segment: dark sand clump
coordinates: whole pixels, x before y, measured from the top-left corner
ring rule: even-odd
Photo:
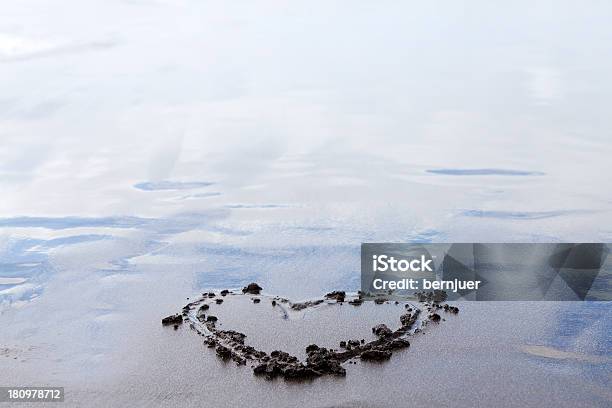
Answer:
[[[164,318],[162,319],[162,323],[163,325],[167,325],[182,324],[183,320],[182,316],[180,314],[176,314]]]
[[[214,348],[216,353],[221,359],[234,361],[239,365],[250,364],[255,375],[260,375],[270,379],[280,377],[286,380],[296,380],[312,378],[326,375],[345,376],[346,371],[342,364],[352,359],[360,359],[364,361],[384,361],[390,359],[395,350],[407,348],[411,345],[407,338],[414,333],[421,332],[428,322],[441,322],[441,317],[436,311],[442,311],[454,314],[458,313],[458,308],[445,304],[440,304],[447,296],[437,291],[416,293],[417,299],[429,312],[426,318],[421,318],[421,309],[407,303],[399,319],[399,326],[394,330],[382,323],[371,328],[377,339],[370,341],[351,339],[340,342],[340,350],[331,349],[312,344],[306,347],[306,359],[302,362],[296,357],[282,350],[274,350],[268,354],[245,343],[247,335],[233,330],[222,330],[217,328],[218,317],[207,314],[210,308],[206,301],[217,296],[214,292],[204,293],[201,299],[191,302],[183,308],[183,313],[169,316],[161,320],[163,325],[174,325],[176,330],[183,321],[183,317],[193,319],[190,327],[205,337],[204,343],[210,348]],[[271,299],[272,306],[276,307],[279,303],[287,303],[291,310],[298,311],[333,301],[338,304],[344,303],[348,297],[344,291],[334,291],[326,294],[324,298],[304,302],[292,303],[283,298],[275,297]],[[220,296],[229,296],[260,295],[262,288],[256,283],[251,283],[242,289],[242,295],[226,290],[220,292]],[[362,292],[348,300],[348,304],[356,306],[361,305],[364,300]],[[387,303],[388,299],[376,298],[375,304]],[[251,299],[254,304],[260,303],[262,296]],[[215,303],[219,305],[223,303],[222,299],[216,298]]]
[[[262,289],[257,283],[250,283],[242,289],[242,293],[247,294],[256,294],[256,295],[260,294],[260,293]]]

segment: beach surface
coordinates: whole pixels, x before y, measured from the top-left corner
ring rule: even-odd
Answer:
[[[610,407],[612,303],[460,302],[460,313],[412,338],[410,348],[396,352],[385,364],[347,364],[345,378],[325,377],[298,384],[256,377],[250,369],[221,361],[189,327],[163,327],[159,321],[208,291],[239,288],[258,281],[268,295],[299,301],[317,298],[333,290],[358,291],[360,284],[360,245],[364,242],[612,242],[610,108],[612,59],[609,49],[611,5],[607,2],[570,3],[521,1],[464,3],[319,1],[278,5],[276,1],[221,2],[193,0],[64,0],[60,6],[47,0],[3,1],[0,29],[0,386],[64,386],[67,406],[402,407],[408,406],[499,407]],[[395,305],[342,306],[342,310],[312,309],[300,320],[252,319],[255,304],[243,310],[228,304],[226,324],[249,330],[249,340],[262,347],[302,350],[308,343],[331,344],[351,336],[371,336],[371,323],[398,319]]]
[[[20,384],[45,384],[66,387],[66,406],[202,406],[309,406],[313,407],[348,406],[374,407],[415,405],[472,406],[539,406],[543,407],[608,406],[612,398],[608,386],[611,363],[608,355],[597,349],[607,340],[607,333],[594,331],[590,337],[581,339],[581,351],[571,351],[559,341],[558,332],[574,332],[572,319],[559,323],[560,316],[574,316],[586,325],[590,317],[599,319],[608,306],[578,303],[564,304],[549,302],[459,302],[461,309],[459,315],[443,315],[445,322],[428,325],[424,332],[410,336],[411,347],[394,353],[390,360],[382,363],[359,361],[345,365],[347,377],[324,377],[298,382],[265,379],[254,375],[251,369],[219,358],[186,323],[175,329],[160,324],[160,316],[180,309],[174,291],[162,284],[153,296],[127,298],[134,308],[127,321],[107,322],[99,340],[79,347],[79,341],[53,344],[51,335],[46,343],[20,342],[0,356],[3,372],[12,374],[2,380]],[[247,336],[247,342],[269,352],[275,349],[290,351],[301,357],[308,343],[335,348],[340,340],[348,338],[373,338],[370,327],[381,322],[396,326],[403,307],[392,302],[382,305],[366,302],[360,306],[326,304],[292,314],[289,320],[268,304],[255,304],[246,299],[212,306],[224,329],[242,330]],[[54,326],[55,335],[79,337],[79,328],[69,319]],[[12,321],[11,327],[27,326],[26,322]]]

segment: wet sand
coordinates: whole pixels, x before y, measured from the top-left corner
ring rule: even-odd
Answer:
[[[571,362],[540,358],[523,352],[518,346],[521,334],[510,335],[511,328],[520,329],[521,324],[510,324],[501,337],[492,337],[489,330],[477,331],[478,323],[500,328],[490,322],[490,306],[475,305],[466,309],[458,319],[450,321],[413,340],[411,348],[396,353],[391,360],[383,364],[359,362],[355,365],[346,365],[346,378],[324,377],[309,382],[287,383],[281,380],[270,381],[254,376],[251,371],[222,360],[204,346],[200,338],[185,328],[175,331],[162,328],[154,357],[130,375],[130,380],[111,382],[109,395],[99,387],[78,387],[70,393],[75,400],[88,400],[97,395],[102,406],[109,401],[122,405],[133,403],[137,406],[230,406],[309,406],[316,407],[339,406],[367,406],[380,407],[413,405],[430,406],[531,406],[546,407],[609,406],[612,396],[604,384],[593,383],[580,373],[585,367],[578,361]],[[259,342],[273,344],[285,336],[276,327],[273,332],[265,331]],[[510,305],[495,305],[493,311],[501,318],[516,311],[526,312]],[[359,313],[375,320],[395,306],[377,308],[371,304],[370,313]],[[330,341],[326,335],[324,340],[319,332],[312,337],[296,343],[296,348],[311,340]],[[363,320],[354,319],[352,328],[362,328]],[[357,335],[368,335],[367,330],[348,331]],[[473,324],[463,325],[462,319],[474,319]],[[352,322],[343,315],[341,320],[348,324]],[[289,347],[291,342],[284,340],[285,345]]]
[[[535,406],[542,407],[609,406],[612,396],[605,385],[609,377],[610,362],[585,358],[556,358],[555,354],[532,353],[526,346],[545,345],[555,329],[552,325],[567,306],[553,303],[505,302],[462,302],[459,315],[446,318],[443,324],[429,326],[425,334],[412,336],[410,348],[395,352],[392,358],[384,364],[358,361],[354,364],[346,364],[346,377],[323,377],[299,383],[265,379],[254,375],[251,370],[219,358],[187,324],[176,329],[160,325],[160,318],[182,306],[162,305],[153,298],[134,300],[146,305],[135,310],[131,319],[108,327],[113,329],[102,334],[114,349],[96,353],[95,344],[86,349],[61,350],[61,345],[40,345],[34,351],[17,353],[18,359],[0,357],[2,372],[11,372],[11,381],[21,384],[62,385],[66,387],[66,406],[226,406],[315,407],[348,406],[381,407],[414,405],[467,407],[482,406]],[[288,321],[275,311],[263,320],[253,318],[267,304],[229,303],[220,305],[217,312],[228,329],[242,328],[249,337],[249,341],[267,350],[281,348],[298,352],[311,342],[330,346],[347,337],[372,338],[371,325],[383,322],[394,325],[401,305],[365,303],[361,306],[320,307],[298,312]],[[170,299],[175,291],[168,286],[168,293],[159,297]],[[75,328],[67,321],[64,329]]]

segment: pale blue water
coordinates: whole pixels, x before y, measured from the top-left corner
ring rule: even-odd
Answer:
[[[161,331],[159,317],[179,310],[186,298],[209,288],[239,287],[249,281],[259,281],[268,293],[304,299],[334,289],[356,290],[359,285],[359,244],[365,242],[612,242],[610,105],[612,60],[608,45],[610,8],[606,3],[566,5],[524,2],[501,5],[481,1],[471,5],[321,2],[288,5],[265,1],[228,3],[186,1],[65,1],[62,7],[40,0],[5,3],[0,18],[0,331],[0,385],[52,383],[74,389],[76,401],[102,393],[103,385],[117,391],[116,404],[123,405],[142,381],[160,391],[151,399],[139,394],[150,405],[219,400],[201,392],[198,381],[183,385],[170,380],[172,366],[196,376],[216,360],[200,356],[200,343],[187,333]],[[253,382],[249,370],[233,371],[224,380],[238,405],[262,387],[277,396],[269,404],[283,406],[307,395],[314,406],[353,402],[374,406],[383,396],[406,389],[395,375],[405,362],[465,378],[468,372],[489,378],[479,390],[481,404],[499,394],[501,405],[575,406],[578,400],[593,406],[609,406],[611,307],[608,303],[541,304],[525,319],[529,304],[514,303],[492,306],[505,320],[492,325],[488,306],[474,304],[413,355],[385,370],[351,374],[345,383],[322,381],[299,389]],[[423,374],[409,397],[415,402],[436,400],[473,407],[468,391],[478,388],[476,382],[447,380],[430,393]],[[436,359],[450,344],[470,343],[451,358]],[[549,353],[520,351],[533,344],[570,354]],[[166,350],[181,346],[193,351],[180,360]],[[548,379],[540,394],[530,392],[534,380]],[[364,392],[373,377],[379,386],[374,394]],[[397,396],[388,403],[402,405]]]

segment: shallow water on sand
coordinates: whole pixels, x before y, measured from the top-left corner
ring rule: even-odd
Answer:
[[[343,1],[280,7],[274,2],[225,3],[198,1],[67,1],[62,9],[41,0],[4,3],[0,28],[0,385],[65,385],[68,406],[246,405],[253,406],[400,406],[438,403],[444,406],[610,406],[611,305],[606,303],[460,303],[461,313],[432,330],[382,366],[349,365],[346,379],[323,378],[303,385],[254,378],[250,370],[221,363],[189,329],[162,329],[159,318],[175,312],[205,289],[237,288],[256,280],[269,293],[297,300],[317,297],[333,289],[358,290],[361,242],[612,242],[612,190],[608,189],[612,148],[609,138],[610,55],[600,39],[610,37],[609,4],[536,6],[530,2],[491,6],[486,1],[468,10],[456,3],[440,9],[428,4],[388,3],[376,8]],[[337,330],[359,325],[358,316],[345,316]],[[331,317],[319,316],[326,325],[336,324]]]

